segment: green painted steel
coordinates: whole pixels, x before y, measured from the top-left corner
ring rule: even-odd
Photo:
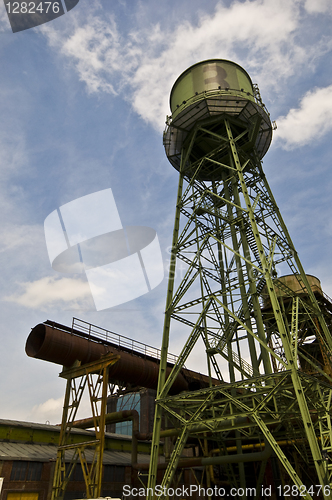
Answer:
[[[5,420],[0,420],[0,441],[35,444],[58,445],[59,442],[60,426]],[[127,438],[120,436],[105,434],[104,449],[107,450],[129,452],[131,451],[131,440],[129,436]],[[71,444],[76,444],[88,441],[89,439],[94,440],[93,432],[77,429],[72,429],[69,442]],[[139,441],[138,446],[138,453],[150,454],[150,442]]]
[[[86,490],[86,498],[98,498],[101,494],[103,457],[105,441],[105,419],[107,402],[108,376],[109,367],[117,361],[117,355],[109,354],[100,360],[81,365],[79,361],[75,362],[74,366],[64,369],[60,375],[67,380],[59,442],[52,489],[51,500],[63,500],[67,486],[77,463],[81,464]],[[84,393],[88,393],[94,424],[95,439],[73,444],[71,440],[71,431]],[[87,447],[94,448],[93,462],[88,465],[85,452]],[[70,459],[65,455],[69,451],[73,452]]]
[[[174,113],[167,123],[164,139],[166,153],[171,163],[180,172],[162,346],[162,350],[147,498],[168,498],[163,494],[157,496],[152,493],[157,482],[158,446],[164,415],[171,426],[180,430],[161,483],[166,488],[176,484],[178,462],[187,442],[206,443],[200,450],[204,454],[217,447],[220,454],[227,454],[227,443],[233,442],[240,454],[243,442],[258,443],[264,438],[274,450],[279,472],[275,472],[275,489],[278,481],[295,486],[308,500],[319,493],[310,489],[310,484],[323,485],[319,497],[330,498],[332,469],[331,390],[332,374],[331,351],[332,303],[305,273],[266,179],[260,160],[270,144],[272,132],[271,123],[256,86],[255,93],[240,98],[223,87],[213,97],[214,115],[211,111],[209,88],[196,95],[195,85],[204,80],[204,68],[226,68],[224,60],[197,64],[180,76],[172,90],[171,101]],[[170,389],[180,369],[189,363],[195,349],[199,349],[211,382],[209,389],[194,390],[170,397]],[[257,470],[239,459],[237,464],[230,464],[219,470],[219,479],[235,488],[266,484],[266,459]],[[169,339],[173,332],[183,332],[183,348],[167,380],[165,374]],[[238,71],[252,85],[246,72],[232,63],[227,62],[231,71]],[[210,112],[195,111],[192,99]],[[220,385],[212,387],[212,378],[219,378]],[[246,498],[243,492],[235,498]]]
[[[193,99],[199,100],[204,92],[208,92],[220,90],[225,92],[229,92],[229,95],[238,96],[244,96],[248,99],[254,101],[254,90],[253,85],[249,76],[240,66],[230,61],[226,60],[215,59],[204,61],[194,65],[185,71],[177,80],[173,86],[170,96],[170,105],[173,120]]]

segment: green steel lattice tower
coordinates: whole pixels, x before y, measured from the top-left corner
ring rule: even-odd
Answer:
[[[332,472],[332,442],[330,412],[332,395],[331,347],[331,304],[321,291],[318,280],[305,274],[262,169],[261,160],[269,148],[272,136],[272,125],[258,89],[240,66],[227,60],[208,60],[194,65],[182,74],[173,86],[170,99],[172,115],[167,121],[164,144],[169,161],[179,172],[179,179],[157,397],[151,460],[148,482],[148,498],[153,498],[157,482],[158,454],[161,428],[167,416],[168,426],[177,430],[166,470],[162,472],[161,485],[167,488],[175,484],[184,448],[193,442],[202,443],[202,465],[219,466],[219,475],[229,487],[243,488],[254,485],[259,493],[261,486],[267,485],[266,472],[272,459],[280,471],[280,484],[296,485],[307,499],[317,496],[328,498]],[[210,387],[171,395],[170,387],[196,346],[200,345],[210,379]],[[170,333],[186,331],[183,349],[169,377],[165,377]],[[175,278],[178,261],[185,270],[181,278]],[[211,468],[206,468],[206,484],[211,486]],[[310,484],[323,485],[321,491],[310,489]],[[234,443],[236,454],[228,443]],[[238,498],[245,498],[241,489]]]

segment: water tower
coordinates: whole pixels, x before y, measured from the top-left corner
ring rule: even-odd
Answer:
[[[200,62],[189,68],[175,81],[170,98],[172,116],[167,119],[164,142],[167,157],[179,174],[179,178],[157,396],[151,462],[148,481],[148,498],[153,498],[154,486],[159,484],[167,489],[176,483],[180,471],[187,467],[205,466],[206,486],[224,485],[226,494],[234,487],[238,492],[233,498],[246,498],[246,487],[255,487],[259,499],[261,490],[273,483],[274,496],[282,498],[286,485],[309,499],[316,496],[328,498],[332,471],[332,439],[330,413],[332,397],[331,340],[331,304],[322,291],[318,280],[305,274],[260,163],[272,140],[272,125],[258,89],[243,68],[233,62],[217,59]],[[171,395],[171,387],[179,371],[196,351],[198,345],[210,379],[210,387],[198,390],[194,387],[177,395]],[[183,349],[169,377],[165,377],[169,337],[183,335]],[[167,466],[158,464],[159,439],[168,433],[173,436]],[[157,498],[167,498],[164,493]]]

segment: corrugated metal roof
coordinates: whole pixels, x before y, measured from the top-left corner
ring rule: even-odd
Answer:
[[[48,445],[28,444],[13,442],[0,442],[0,459],[5,460],[13,459],[14,460],[27,460],[48,461],[56,457],[57,451],[57,446]]]
[[[39,461],[48,461],[56,459],[57,451],[57,447],[53,445],[25,444],[9,442],[0,442],[0,460],[16,460]],[[103,457],[103,463],[111,465],[131,465],[131,453],[105,450]],[[93,450],[86,448],[85,453],[88,463],[92,462],[94,454]],[[138,457],[138,463],[144,463],[149,462],[149,455],[144,455],[140,454]],[[66,452],[66,459],[70,460],[73,452],[72,450]]]

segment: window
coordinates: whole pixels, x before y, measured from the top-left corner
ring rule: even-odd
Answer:
[[[12,481],[39,481],[41,478],[43,463],[41,462],[16,461],[15,461],[13,461],[10,479]]]
[[[14,461],[12,467],[11,475],[10,480],[13,481],[25,481],[28,466],[28,462],[24,461]]]
[[[38,481],[41,479],[43,463],[39,462],[29,462],[28,467],[26,480],[29,481]]]
[[[118,398],[117,405],[117,411],[136,409],[140,415],[140,393],[130,393],[125,395]],[[116,424],[116,434],[128,435],[132,435],[132,421],[123,421],[125,422],[120,422]]]

